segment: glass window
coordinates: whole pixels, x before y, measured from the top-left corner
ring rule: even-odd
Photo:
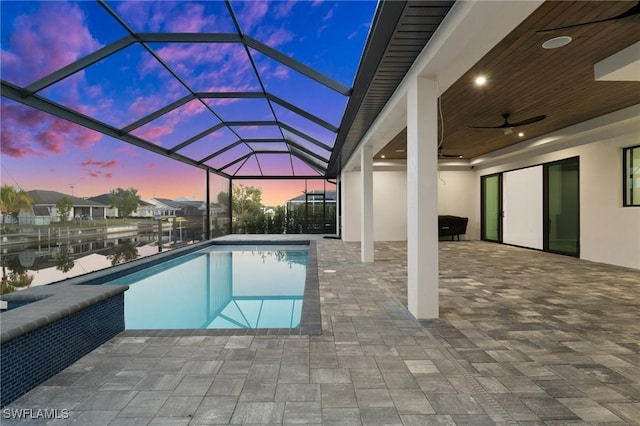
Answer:
[[[640,145],[632,147],[626,148],[623,151],[623,162],[624,184],[624,206],[640,206]]]

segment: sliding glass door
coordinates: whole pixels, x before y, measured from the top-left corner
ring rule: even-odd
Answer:
[[[481,205],[482,211],[481,236],[482,240],[497,242],[502,242],[502,174],[495,174],[497,175],[482,176],[481,181]]]
[[[579,158],[576,157],[544,165],[544,215],[545,219],[544,240],[544,250],[555,253],[579,256],[579,239],[580,231],[579,220],[580,216],[579,205]]]

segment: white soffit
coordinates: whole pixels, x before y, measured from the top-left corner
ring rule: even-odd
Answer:
[[[599,62],[594,65],[594,76],[596,81],[640,81],[640,41]]]
[[[344,169],[351,172],[358,164],[359,152],[362,145],[371,144],[376,152],[389,142],[394,136],[406,126],[406,104],[407,80],[420,77],[437,76],[440,94],[442,93],[543,3],[543,0],[517,0],[505,1],[480,0],[456,2],[434,35],[414,63],[392,97],[371,126],[350,158]]]

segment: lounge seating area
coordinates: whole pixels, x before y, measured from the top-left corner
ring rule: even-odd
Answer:
[[[449,215],[438,215],[438,233],[439,237],[450,237],[453,242],[455,236],[460,241],[460,235],[466,234],[466,230],[468,222],[468,218]]]

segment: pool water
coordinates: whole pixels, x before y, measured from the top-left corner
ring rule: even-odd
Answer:
[[[252,245],[248,246],[212,246],[109,282],[113,285],[130,285],[129,290],[125,292],[125,329],[193,329],[294,328],[299,327],[302,307],[308,256],[308,245]]]

